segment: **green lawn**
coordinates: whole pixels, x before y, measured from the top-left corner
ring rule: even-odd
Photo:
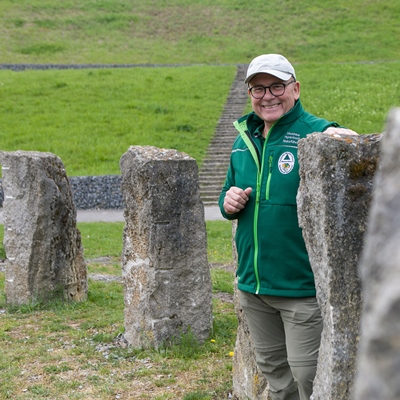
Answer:
[[[181,66],[152,68],[25,71],[20,73],[0,69],[0,141],[2,150],[36,150],[53,152],[63,160],[69,176],[111,174],[119,173],[119,159],[130,145],[153,145],[157,147],[173,148],[189,154],[201,165],[234,77],[236,64],[245,64],[261,53],[278,52],[287,56],[295,65],[302,88],[301,97],[306,110],[362,133],[382,132],[389,109],[400,104],[399,78],[400,48],[400,3],[387,0],[318,1],[308,0],[301,2],[290,0],[274,3],[257,0],[250,3],[240,0],[195,1],[185,0],[155,0],[151,2],[123,0],[55,1],[49,0],[2,0],[0,8],[0,63],[113,64],[177,64]]]
[[[224,399],[231,390],[232,352],[235,345],[237,321],[232,302],[220,301],[217,296],[221,294],[233,295],[233,274],[230,269],[213,267],[211,271],[213,298],[213,327],[210,338],[200,346],[190,334],[182,336],[180,344],[173,342],[154,350],[137,349],[127,346],[119,339],[124,330],[124,310],[123,285],[118,282],[105,283],[90,279],[93,273],[121,276],[121,260],[123,223],[82,223],[77,225],[81,231],[85,257],[88,263],[89,281],[89,292],[87,301],[80,303],[63,303],[56,301],[45,304],[37,302],[18,307],[7,306],[4,289],[5,273],[0,271],[0,344],[3,350],[0,356],[0,398],[17,400],[28,399],[113,399],[118,398],[135,399]],[[233,261],[230,248],[231,234],[231,224],[226,221],[209,221],[206,226],[209,237],[209,262],[229,264]],[[0,227],[0,242],[3,238],[3,226]]]
[[[52,152],[61,158],[69,176],[119,174],[119,158],[132,145],[151,145],[162,148],[173,148],[187,153],[197,160],[200,165],[221,113],[235,73],[235,67],[194,67],[176,68],[137,68],[131,69],[26,71],[22,72],[0,71],[0,106],[1,120],[0,141],[2,150],[32,150]]]
[[[14,63],[159,63],[246,63],[256,55],[268,52],[282,53],[295,62],[307,63],[356,62],[361,61],[400,60],[400,49],[398,45],[400,31],[400,2],[388,0],[305,0],[300,2],[295,0],[284,0],[277,2],[254,0],[250,2],[243,0],[155,0],[147,2],[139,0],[64,0],[59,2],[52,0],[1,0],[0,5],[0,33],[5,40],[0,41],[1,62]]]
[[[163,66],[149,68],[22,71],[0,70],[0,150],[48,150],[62,158],[69,176],[119,173],[119,159],[130,145],[152,145],[186,152],[201,164],[221,113],[238,64],[246,64],[258,54],[274,52],[284,54],[293,62],[301,85],[301,98],[306,110],[349,127],[361,133],[382,132],[389,109],[400,105],[400,2],[388,0],[283,0],[279,2],[234,0],[154,0],[146,2],[141,0],[1,0],[0,5],[0,63],[107,64],[159,64]],[[210,341],[198,347],[188,336],[181,343],[150,352],[123,346],[117,339],[123,331],[123,289],[120,283],[104,283],[90,280],[88,301],[81,303],[32,304],[12,309],[7,306],[4,291],[4,273],[0,272],[0,397],[6,399],[112,399],[121,398],[204,400],[226,399],[232,388],[232,365],[230,353],[234,350],[237,321],[232,304],[213,298],[214,325]],[[89,273],[120,274],[123,223],[96,224],[79,224]],[[208,260],[221,266],[232,262],[231,243],[231,224],[226,221],[207,221]],[[233,273],[224,268],[212,268],[213,295],[232,294]],[[4,248],[0,245],[0,259],[5,257]],[[3,226],[0,226],[0,242],[3,238]],[[106,258],[107,262],[92,260]]]
[[[16,72],[0,70],[0,110],[1,118],[0,141],[2,150],[32,150],[52,152],[61,158],[69,176],[119,174],[119,158],[132,145],[151,145],[163,148],[173,148],[191,155],[201,166],[209,142],[212,137],[236,71],[234,66],[195,66],[176,68],[135,68],[131,69],[32,71]],[[365,64],[300,64],[296,67],[298,79],[301,83],[301,99],[306,110],[319,116],[335,121],[360,133],[371,133],[382,132],[388,110],[400,103],[400,62]]]

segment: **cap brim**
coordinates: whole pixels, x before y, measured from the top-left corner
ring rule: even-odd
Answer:
[[[245,83],[249,83],[254,76],[261,73],[269,74],[274,76],[284,81],[288,80],[293,76],[292,74],[274,70],[262,70],[264,71],[259,71],[254,73],[250,75],[246,78]]]

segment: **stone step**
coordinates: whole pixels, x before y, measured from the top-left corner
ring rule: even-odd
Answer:
[[[209,162],[201,168],[200,175],[204,175],[204,172],[211,173],[213,173],[213,171],[220,170],[225,170],[225,173],[229,163],[229,158],[225,159],[227,160],[213,160]]]
[[[225,166],[229,164],[230,158],[230,152],[229,154],[217,153],[217,152],[211,156],[205,158],[202,165],[201,170],[204,168],[207,168],[207,166],[211,166],[214,167],[217,165],[223,165]]]
[[[200,185],[200,187],[202,191],[203,194],[207,194],[211,193],[220,192],[222,188],[224,182],[222,181],[223,182],[213,184],[211,185],[203,185],[205,186]]]
[[[199,179],[199,185],[202,190],[207,190],[211,188],[212,187],[221,187],[225,180],[225,174],[221,174],[219,177],[214,179],[208,178]]]
[[[214,186],[220,186],[224,183],[226,175],[224,174],[220,174],[219,176],[214,179],[212,179],[209,177],[203,177],[200,179],[199,180],[199,185],[200,187],[205,189]]]
[[[199,179],[206,179],[207,177],[211,178],[215,178],[219,179],[220,175],[221,176],[225,177],[228,167],[228,163],[226,164],[221,164],[213,166],[209,166],[203,169],[199,175]]]
[[[204,160],[201,169],[200,167],[200,171],[212,168],[219,168],[217,167],[221,166],[224,168],[228,166],[230,161],[230,154],[215,153],[212,157],[208,157]]]
[[[213,156],[216,154],[220,154],[230,156],[231,148],[233,144],[233,141],[231,142],[216,141],[215,143],[211,143],[208,149],[207,150],[205,159],[206,158],[210,157],[208,156]]]
[[[215,139],[210,143],[210,147],[214,147],[217,149],[223,149],[227,146],[231,147],[234,141],[234,138],[230,139],[230,138],[219,137],[215,137]]]
[[[216,199],[218,200],[222,188],[219,188],[221,189],[211,192],[203,192],[202,196],[202,199]]]
[[[216,157],[215,158],[207,160],[207,162],[203,162],[203,164],[200,170],[200,174],[204,171],[212,172],[212,171],[221,169],[226,170],[229,164],[230,158],[225,156],[221,156],[222,158],[223,159]]]
[[[227,168],[229,164],[229,160],[226,161],[228,162],[217,161],[208,163],[206,166],[202,167],[201,171],[199,175],[201,176],[211,174],[218,171],[222,171],[226,173]]]
[[[218,204],[219,197],[221,192],[219,192],[217,193],[207,195],[207,194],[201,196],[201,200],[202,200],[204,204],[205,201],[209,205],[210,205],[212,201],[215,205]]]
[[[236,75],[227,98],[222,114],[219,119],[214,136],[210,142],[205,158],[199,172],[199,178],[200,194],[204,205],[216,205],[224,182],[229,164],[231,149],[238,133],[233,125],[234,121],[243,115],[248,99],[247,90],[244,82],[247,66],[245,65],[238,65]]]

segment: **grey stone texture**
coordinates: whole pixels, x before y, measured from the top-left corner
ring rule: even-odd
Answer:
[[[400,356],[400,202],[400,108],[394,108],[389,113],[386,126],[386,131],[383,135],[380,167],[375,179],[375,185],[364,249],[361,257],[360,270],[363,286],[364,299],[358,367],[359,372],[356,381],[355,400],[396,400],[400,398],[400,382],[399,378]]]
[[[52,298],[61,298],[65,300],[81,301],[87,299],[87,271],[84,259],[80,233],[76,226],[76,212],[68,179],[62,161],[56,156],[50,153],[17,151],[15,152],[0,152],[0,163],[2,167],[4,195],[3,215],[4,221],[4,246],[7,257],[5,290],[7,302],[14,305],[26,304],[38,300],[48,300]]]
[[[238,293],[237,282],[235,279],[234,294],[234,300],[235,310],[238,320],[238,326],[233,361],[233,391],[236,398],[240,400],[271,400],[269,392],[268,383],[262,374],[257,365],[255,357],[255,351],[253,343],[245,316],[241,308]],[[236,246],[234,238],[237,227],[237,221],[232,221],[232,242],[233,258],[236,265],[237,263],[237,255]]]
[[[356,368],[356,361],[362,303],[362,289],[358,269],[372,196],[374,176],[379,163],[380,145],[381,135],[361,135],[359,136],[315,133],[299,141],[298,151],[301,181],[297,198],[299,219],[315,278],[318,302],[322,313],[324,326],[322,334],[317,373],[314,384],[313,400],[343,400],[352,398]]]
[[[124,205],[122,200],[121,185],[121,175],[101,175],[99,176],[81,176],[69,177],[70,184],[74,202],[76,209],[80,210],[97,209],[123,209]],[[1,178],[0,181],[0,207],[2,207],[4,197]]]
[[[84,210],[89,209],[123,209],[124,205],[122,200],[121,185],[121,175],[102,175],[100,176],[78,176],[69,178],[76,208]]]
[[[125,207],[124,215],[126,223],[123,235],[123,255],[122,259],[125,306],[125,337],[129,343],[135,347],[158,347],[164,343],[178,338],[189,330],[200,343],[209,337],[212,325],[212,292],[210,271],[207,260],[207,246],[203,204],[200,198],[198,179],[198,168],[195,160],[187,155],[174,150],[162,149],[149,146],[131,146],[121,158],[120,165],[122,176],[122,190]]]

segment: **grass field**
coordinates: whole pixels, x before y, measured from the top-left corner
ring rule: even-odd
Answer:
[[[246,63],[256,55],[268,52],[282,53],[295,62],[319,62],[324,63],[357,61],[400,60],[400,52],[398,44],[400,29],[399,23],[400,3],[388,0],[334,0],[306,1],[284,0],[277,2],[255,0],[250,3],[244,0],[204,0],[200,1],[184,0],[155,0],[146,2],[139,0],[65,0],[61,2],[50,0],[26,0],[22,1],[2,0],[0,4],[0,18],[1,34],[6,40],[0,41],[1,62],[6,63],[161,63]]]
[[[130,145],[150,145],[176,149],[188,153],[201,165],[233,79],[237,64],[246,64],[258,54],[273,52],[284,54],[293,62],[302,88],[301,97],[306,110],[349,127],[361,133],[382,132],[389,108],[400,105],[400,2],[388,0],[304,0],[283,0],[279,2],[234,0],[154,0],[146,2],[137,0],[19,0],[1,0],[0,5],[0,64],[163,64],[153,68],[22,71],[0,70],[0,150],[49,150],[62,158],[69,176],[119,173],[119,159]],[[232,297],[233,272],[224,266],[232,263],[230,222],[207,222],[208,258],[216,267],[212,268],[214,329],[207,344],[198,347],[188,335],[180,346],[172,344],[156,351],[127,348],[119,335],[123,332],[123,287],[119,282],[105,283],[90,279],[89,300],[81,304],[35,303],[17,308],[7,307],[4,292],[4,273],[0,271],[0,399],[100,399],[205,400],[226,399],[232,388],[231,353],[234,347],[237,322],[232,303],[223,299]],[[120,263],[122,224],[79,224],[90,274],[121,275]],[[6,256],[0,245],[0,257]]]
[[[134,349],[126,346],[120,335],[124,332],[124,308],[122,284],[118,282],[101,282],[90,278],[88,301],[81,303],[69,303],[52,302],[46,305],[38,302],[19,307],[7,306],[4,291],[4,273],[0,273],[0,343],[3,350],[0,355],[0,398],[9,399],[164,399],[224,399],[231,391],[231,358],[235,342],[237,322],[231,298],[233,293],[233,273],[231,269],[231,224],[226,221],[207,221],[207,230],[209,241],[208,259],[217,266],[211,269],[213,293],[213,330],[209,339],[201,346],[189,335],[183,336],[181,345],[171,343],[156,350]],[[88,264],[89,277],[93,274],[121,277],[122,223],[82,223],[78,226],[81,231],[85,258]],[[3,237],[3,229],[0,229],[0,241]]]
[[[48,0],[26,0],[19,2],[4,0],[0,5],[0,63],[15,63],[103,64],[112,63],[137,64],[192,64],[184,67],[89,70],[34,71],[14,72],[0,69],[0,141],[2,150],[36,150],[53,152],[62,159],[70,176],[119,173],[119,159],[130,145],[150,145],[177,149],[194,157],[200,166],[217,123],[238,63],[248,63],[256,55],[267,52],[282,52],[294,63],[302,89],[302,102],[308,111],[337,122],[361,133],[382,132],[389,109],[400,104],[399,77],[400,3],[386,0],[321,1],[307,0],[301,3],[291,0],[274,3],[256,0],[251,5],[241,0],[230,1],[226,0],[194,2],[188,0],[156,1],[101,0],[56,2]]]
[[[65,165],[68,176],[119,174],[119,158],[132,145],[151,145],[163,148],[173,148],[191,155],[201,166],[209,142],[213,134],[235,74],[235,66],[194,66],[178,68],[137,68],[131,69],[32,71],[18,72],[0,71],[0,105],[1,121],[0,138],[2,150],[26,150],[49,151],[59,156]],[[305,109],[329,120],[333,120],[360,133],[375,133],[383,130],[387,113],[391,107],[400,104],[400,62],[360,64],[298,64],[296,72],[302,88],[301,97]]]
[[[151,145],[163,148],[173,148],[187,153],[198,161],[200,165],[219,118],[236,71],[234,67],[195,67],[155,68],[49,71],[30,71],[20,72],[0,71],[0,111],[2,115],[0,138],[2,150],[26,150],[49,151],[59,156],[66,167],[69,176],[119,174],[119,158],[132,145]]]

